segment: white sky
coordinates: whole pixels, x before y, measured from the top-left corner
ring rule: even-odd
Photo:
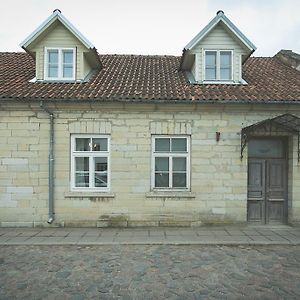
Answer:
[[[256,45],[257,49],[253,56],[272,56],[282,49],[290,49],[300,54],[300,0],[85,0],[0,0],[0,51],[23,51],[18,45],[49,16],[55,8],[59,8],[67,19],[93,43],[100,54],[156,54],[181,55],[183,48],[215,15],[218,10],[223,10],[228,18],[246,35],[248,39]]]

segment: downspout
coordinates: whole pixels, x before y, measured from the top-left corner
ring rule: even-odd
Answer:
[[[54,220],[54,196],[53,198],[54,192],[54,156],[53,152],[54,140],[54,117],[53,112],[49,111],[44,105],[43,101],[40,102],[40,106],[49,116],[50,127],[49,142],[49,146],[48,167],[48,186],[49,190],[48,199],[48,224],[52,224]]]

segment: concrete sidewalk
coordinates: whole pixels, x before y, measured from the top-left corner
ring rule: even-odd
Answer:
[[[118,245],[122,244],[126,245],[143,244],[159,244],[182,245],[198,244],[199,245],[300,245],[300,227],[278,226],[274,227],[264,226],[259,227],[247,226],[240,227],[234,226],[222,227],[172,228],[165,227],[151,228],[66,228],[0,228],[0,245]]]

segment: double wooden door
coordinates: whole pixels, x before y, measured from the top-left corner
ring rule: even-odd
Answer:
[[[283,141],[279,143],[271,143],[270,147],[275,146],[283,148],[278,150],[272,149],[266,154],[267,151],[262,151],[263,155],[256,149],[251,149],[251,143],[249,148],[248,169],[248,190],[247,213],[248,222],[264,224],[285,224],[287,221],[287,161],[285,153],[286,153]],[[254,147],[264,149],[268,148],[266,139],[262,144],[261,140],[256,140]],[[265,157],[252,157],[261,155]]]

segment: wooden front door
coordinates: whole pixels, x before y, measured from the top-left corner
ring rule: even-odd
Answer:
[[[254,139],[249,141],[248,156],[248,190],[247,213],[248,222],[264,224],[285,224],[287,221],[287,174],[286,143],[284,139]]]

